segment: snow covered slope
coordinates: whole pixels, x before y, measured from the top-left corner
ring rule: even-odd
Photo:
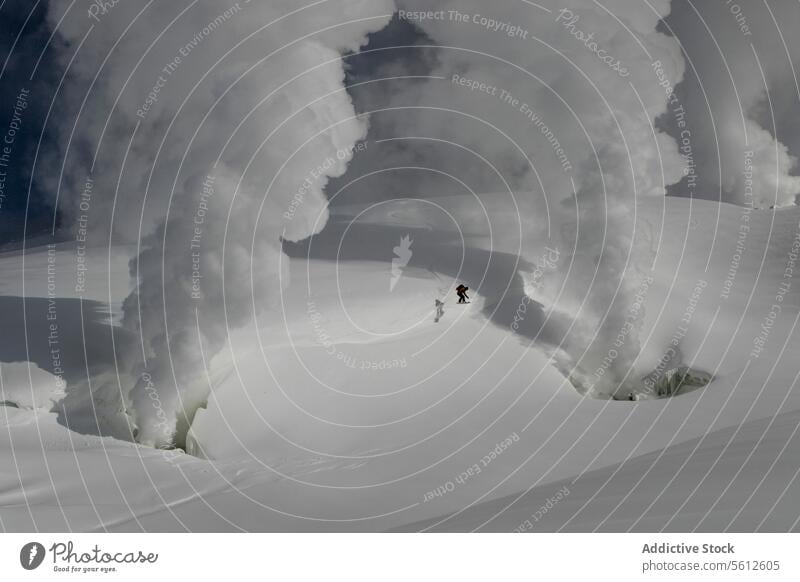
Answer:
[[[656,371],[670,347],[679,347],[681,362],[714,374],[709,386],[672,398],[619,401],[581,395],[553,365],[561,330],[567,329],[572,301],[579,294],[566,269],[545,273],[546,285],[531,288],[543,249],[530,238],[522,247],[455,235],[405,202],[358,223],[343,215],[306,244],[288,247],[290,278],[279,309],[231,335],[229,348],[207,365],[213,395],[194,420],[187,445],[190,454],[150,449],[97,433],[103,424],[92,417],[120,413],[114,350],[137,349],[136,341],[108,328],[129,288],[126,249],[96,251],[88,258],[84,298],[77,291],[77,259],[70,244],[0,255],[0,309],[2,313],[0,440],[0,519],[5,530],[374,530],[429,527],[448,514],[442,528],[514,530],[565,484],[571,492],[535,529],[751,528],[763,517],[746,510],[734,517],[733,506],[748,495],[771,495],[783,517],[765,521],[765,528],[796,528],[779,494],[791,495],[800,458],[763,449],[791,442],[800,400],[796,390],[799,300],[791,264],[800,215],[795,209],[767,213],[672,198],[639,207],[641,237],[636,243],[652,282],[643,301],[643,349],[636,363],[637,377]],[[57,362],[76,406],[55,408],[44,374],[55,372]],[[392,289],[394,249],[407,234],[413,254]],[[60,357],[55,363],[48,333],[54,298]],[[458,306],[452,289],[462,280],[471,287],[472,304]],[[434,299],[445,300],[443,316],[435,323]],[[456,202],[443,200],[441,206],[457,217]],[[722,474],[733,484],[728,492],[720,492]],[[552,285],[573,290],[559,300]]]

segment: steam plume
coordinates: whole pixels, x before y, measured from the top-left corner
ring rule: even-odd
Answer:
[[[529,257],[538,256],[547,245],[575,258],[559,265],[565,291],[552,307],[570,314],[574,324],[557,353],[558,366],[581,386],[603,396],[617,391],[639,352],[638,331],[643,310],[632,323],[627,315],[646,272],[646,263],[634,251],[636,203],[640,198],[664,196],[666,187],[683,179],[687,164],[672,138],[654,128],[655,118],[669,113],[667,92],[655,67],[672,87],[683,79],[684,65],[677,40],[657,31],[658,22],[670,12],[668,0],[646,3],[577,1],[567,10],[555,2],[487,4],[477,0],[402,0],[399,4],[408,19],[420,11],[441,11],[438,18],[417,19],[416,23],[439,47],[429,81],[402,84],[359,99],[369,107],[390,96],[389,111],[373,115],[371,132],[380,137],[408,137],[381,154],[394,165],[420,165],[446,170],[479,192],[496,192],[493,208],[504,205],[506,215],[527,212],[514,217],[523,228],[521,241],[516,227],[494,229],[492,244],[496,248],[521,249]],[[454,188],[435,175],[422,173],[415,185],[404,184],[407,191],[438,192]],[[627,336],[608,370],[595,374],[623,328]],[[462,196],[464,207],[451,209],[461,224],[471,224],[475,206],[469,196]],[[481,155],[492,167],[463,152],[467,148]],[[536,299],[555,302],[555,295]],[[503,191],[508,187],[526,197]]]
[[[324,188],[329,178],[344,173],[356,142],[365,136],[366,122],[356,116],[345,88],[341,53],[358,49],[369,32],[383,27],[394,9],[390,0],[332,0],[303,7],[290,0],[220,3],[215,1],[152,3],[141,0],[121,2],[96,11],[96,2],[52,0],[48,19],[57,30],[57,56],[69,68],[60,108],[59,136],[48,156],[51,167],[64,167],[64,176],[54,173],[42,178],[59,197],[59,205],[68,222],[86,224],[90,244],[141,241],[140,250],[130,269],[137,286],[123,304],[123,326],[140,337],[141,352],[120,354],[122,394],[140,443],[166,447],[180,441],[194,410],[207,396],[203,364],[224,346],[229,329],[245,324],[269,304],[279,282],[280,239],[297,240],[313,234],[313,220],[326,211]],[[78,199],[88,178],[94,180],[90,208]],[[116,385],[106,387],[109,400],[118,389]]]

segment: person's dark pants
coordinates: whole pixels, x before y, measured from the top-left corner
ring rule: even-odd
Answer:
[[[458,296],[459,298],[458,303],[466,303],[466,299],[464,294],[459,293]]]

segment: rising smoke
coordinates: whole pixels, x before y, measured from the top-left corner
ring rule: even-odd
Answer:
[[[572,323],[553,347],[558,367],[581,388],[601,396],[612,394],[627,382],[638,380],[631,368],[639,354],[643,307],[632,320],[629,312],[647,275],[646,261],[635,252],[637,199],[664,196],[666,187],[681,180],[688,169],[674,139],[653,127],[657,117],[667,114],[670,95],[661,80],[668,78],[670,88],[682,81],[684,63],[677,40],[657,31],[660,20],[669,13],[670,1],[642,3],[576,1],[567,9],[557,3],[502,2],[489,5],[477,0],[401,0],[399,17],[410,19],[438,46],[429,81],[399,82],[389,90],[382,87],[358,98],[365,111],[380,110],[371,117],[371,133],[377,137],[405,137],[379,152],[389,165],[422,165],[446,170],[479,192],[501,192],[483,199],[494,212],[493,249],[521,249],[529,259],[540,255],[545,247],[558,248],[573,259],[560,261],[558,282],[549,297],[535,298],[567,313]],[[435,174],[422,172],[403,188],[414,193],[452,191],[453,186]],[[462,207],[449,208],[462,226],[472,224],[476,207],[467,193]],[[521,241],[513,219],[500,223],[504,213],[523,225]],[[384,76],[398,74],[394,62]],[[360,173],[356,159],[351,173]]]
[[[330,0],[302,6],[290,0],[221,3],[215,0],[156,3],[139,0],[103,5],[85,1],[52,0],[48,11],[59,58],[68,72],[59,104],[58,136],[47,156],[47,166],[64,170],[42,177],[69,223],[85,223],[90,244],[139,243],[139,250],[130,267],[136,286],[123,304],[123,326],[140,338],[141,349],[119,354],[120,378],[105,388],[107,400],[120,392],[138,442],[163,447],[180,444],[193,412],[207,397],[206,365],[225,343],[229,330],[243,325],[270,304],[282,280],[279,265],[281,238],[298,241],[322,227],[326,201],[323,190],[329,178],[344,173],[355,144],[367,134],[365,120],[357,117],[344,86],[343,52],[357,50],[369,32],[384,27],[394,8],[389,0]],[[89,178],[93,184],[91,205],[80,206],[78,196]]]
[[[800,95],[794,64],[800,56],[800,49],[792,38],[795,6],[790,2],[759,6],[742,2],[691,2],[687,0],[676,0],[664,27],[679,40],[687,56],[686,82],[677,88],[677,96],[685,108],[685,128],[676,127],[674,117],[664,119],[665,125],[687,151],[698,171],[695,179],[682,185],[675,193],[759,208],[780,207],[795,204],[800,188],[797,160],[800,144],[796,140],[798,122],[795,113]]]
[[[357,116],[345,87],[341,54],[361,47],[368,33],[384,27],[395,8],[390,0],[327,0],[303,6],[289,0],[230,3],[180,1],[156,6],[143,0],[120,2],[99,10],[96,2],[52,0],[49,10],[56,56],[67,73],[57,104],[57,135],[41,164],[51,170],[37,178],[56,198],[67,223],[88,225],[90,244],[141,243],[130,271],[137,285],[123,304],[123,326],[141,339],[141,351],[121,354],[122,381],[108,386],[109,400],[119,390],[140,442],[162,447],[180,442],[193,413],[209,394],[203,371],[233,330],[270,306],[281,280],[281,240],[301,240],[324,227],[326,183],[347,171],[355,144],[366,136],[365,116]],[[721,147],[726,169],[744,165],[742,138],[736,119],[742,119],[757,168],[754,191],[767,193],[755,205],[787,204],[797,190],[789,151],[763,125],[764,86],[755,60],[741,53],[733,69],[737,85],[747,81],[738,102],[719,97],[727,124],[716,135],[693,113],[688,141],[658,128],[677,126],[676,106],[701,102],[686,85],[673,97],[687,71],[678,38],[667,35],[661,21],[670,13],[670,0],[644,2],[575,0],[567,9],[553,1],[488,3],[477,0],[400,0],[400,15],[438,47],[419,46],[420,59],[429,69],[427,79],[390,63],[379,77],[419,76],[413,80],[387,80],[356,89],[373,138],[412,138],[369,148],[388,166],[427,166],[452,174],[481,194],[509,188],[493,200],[498,222],[505,213],[526,226],[520,239],[516,228],[496,229],[491,244],[533,257],[549,247],[572,259],[559,261],[559,284],[535,299],[569,315],[569,332],[551,346],[559,368],[584,390],[606,397],[634,379],[643,313],[641,295],[647,267],[636,251],[638,200],[663,196],[669,186],[685,183]],[[420,173],[386,185],[385,192],[420,195],[447,190],[440,173]],[[700,188],[717,185],[724,200],[747,203],[742,173],[736,169],[715,180],[703,173]],[[723,88],[710,61],[696,64],[701,77]],[[476,219],[470,205],[449,208],[462,225]],[[92,182],[91,208],[84,210],[79,194]],[[750,50],[734,43],[730,30],[728,54]],[[667,20],[680,33],[680,18]],[[362,172],[356,159],[349,172]],[[772,77],[791,78],[784,70]]]

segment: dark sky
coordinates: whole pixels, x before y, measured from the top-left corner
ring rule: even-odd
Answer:
[[[36,180],[31,180],[31,172],[40,140],[45,143],[52,129],[52,117],[44,134],[43,125],[62,72],[52,57],[52,48],[48,48],[40,59],[50,36],[50,31],[45,22],[47,0],[41,0],[31,4],[30,0],[7,0],[0,3],[0,57],[7,64],[0,78],[0,128],[4,136],[11,122],[16,99],[22,89],[30,90],[29,106],[22,116],[21,128],[15,137],[9,166],[6,170],[4,193],[0,214],[0,245],[21,241],[24,232],[30,237],[49,234],[52,230],[53,220],[58,226],[58,217],[49,203],[50,197],[38,188]],[[398,47],[427,41],[413,24],[394,18],[391,24],[383,30],[370,36],[370,42],[364,54],[347,56],[348,86],[373,76],[382,68],[395,64],[409,71],[427,69],[426,64],[420,58],[420,51],[411,49],[380,50],[385,48]],[[59,171],[55,168],[42,168],[40,158],[38,171]],[[359,100],[356,93],[354,97],[358,108]],[[27,205],[27,229],[25,223]]]
[[[0,207],[0,245],[21,240],[25,231],[29,237],[49,233],[53,224],[60,224],[48,202],[51,198],[37,187],[37,180],[31,180],[31,169],[39,146],[51,140],[56,121],[52,116],[43,132],[43,125],[61,76],[52,47],[46,48],[50,33],[44,19],[48,0],[0,0],[0,139],[5,138],[13,118],[16,99],[22,89],[30,90],[27,109],[22,116],[20,128],[14,138],[5,172]],[[434,67],[436,50],[415,48],[392,48],[432,43],[415,25],[395,17],[387,28],[371,35],[365,54],[347,56],[348,86],[397,71],[410,75],[425,75]],[[769,131],[784,134],[777,136],[795,156],[800,148],[797,115],[793,114],[797,101],[792,83],[781,93],[777,77],[773,83],[774,103],[778,116],[786,119],[776,128],[771,127],[767,108],[754,106],[753,116]],[[698,41],[704,32],[697,28],[697,18],[684,0],[673,0],[673,13],[659,29],[666,34],[675,33],[691,56],[698,60],[712,50]],[[375,91],[351,89],[357,112],[369,110],[380,97]],[[686,80],[675,88],[688,107],[698,91],[696,79],[689,70]],[[694,125],[700,129],[709,125],[708,114],[703,107],[695,107]],[[775,35],[761,34],[756,41],[767,56]],[[658,120],[662,129],[675,137],[679,132],[670,124],[670,115]],[[684,183],[670,187],[671,195],[687,195]],[[40,156],[36,172],[59,172],[58,167],[44,167]],[[721,22],[727,14],[708,13],[710,23]],[[714,159],[703,160],[706,172],[715,173]],[[715,199],[713,184],[700,196]],[[758,15],[750,13],[753,22]],[[720,91],[731,93],[721,86]]]
[[[52,51],[46,52],[34,74],[34,68],[51,33],[43,20],[47,2],[32,2],[28,0],[5,0],[0,11],[0,58],[5,67],[0,78],[0,138],[5,140],[12,121],[16,98],[23,89],[29,89],[28,107],[21,116],[20,128],[11,145],[10,162],[6,169],[4,196],[0,210],[0,244],[21,239],[24,229],[29,187],[31,187],[30,206],[28,210],[28,233],[48,232],[53,218],[51,209],[44,203],[45,195],[37,189],[35,182],[31,185],[30,173],[46,114],[57,84],[58,74],[52,58]]]

